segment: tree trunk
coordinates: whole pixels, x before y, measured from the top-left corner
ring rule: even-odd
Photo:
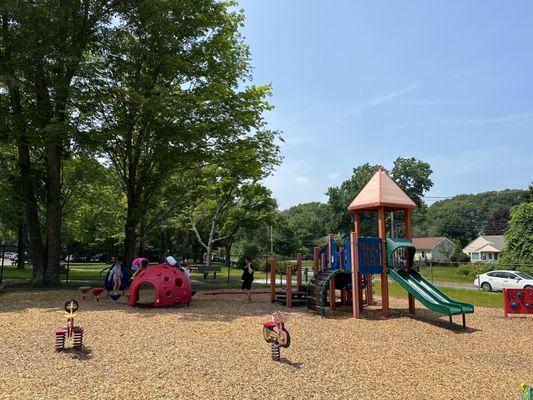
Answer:
[[[210,268],[212,264],[212,258],[213,244],[210,240],[207,247],[207,267]]]
[[[137,224],[134,219],[130,219],[128,215],[128,219],[125,226],[125,235],[124,248],[123,261],[126,265],[130,265],[133,260],[135,256],[135,251],[137,239],[136,230],[136,226]],[[127,214],[130,214],[129,210]]]
[[[45,274],[45,284],[52,286],[58,286],[59,282],[61,239],[61,202],[60,195],[61,191],[60,184],[60,147],[56,144],[47,144],[47,169],[48,178],[47,209],[47,266]]]
[[[18,161],[21,181],[21,189],[24,206],[24,211],[29,238],[30,250],[30,255],[33,267],[33,272],[32,283],[35,285],[43,285],[46,266],[44,262],[43,244],[41,235],[37,201],[34,186],[35,180],[32,172],[29,139],[23,113],[21,96],[19,86],[13,65],[8,68],[8,86],[11,109],[13,115],[14,125],[17,139]],[[2,30],[4,43],[9,43],[9,28],[7,15],[2,15]],[[7,44],[4,49],[4,60],[8,66],[11,61],[11,48]]]
[[[227,240],[226,240],[224,245],[225,251],[225,266],[229,268],[231,265],[231,260],[230,258],[233,241],[229,239]]]
[[[24,269],[25,267],[26,239],[26,231],[24,222],[21,220],[18,224],[18,237],[17,242],[18,264],[18,268],[20,269]]]
[[[124,248],[123,261],[126,265],[130,265],[135,257],[135,253],[137,241],[137,234],[136,230],[140,220],[139,215],[138,200],[135,191],[131,190],[128,190],[128,201],[127,218],[125,226],[125,233]]]
[[[46,267],[44,256],[44,251],[40,227],[37,202],[35,194],[34,183],[34,178],[31,169],[30,147],[25,143],[25,132],[19,130],[20,137],[18,143],[19,168],[21,176],[21,187],[23,195],[24,207],[24,211],[29,240],[30,256],[33,270],[32,279],[32,284],[36,286],[40,286],[44,284]]]

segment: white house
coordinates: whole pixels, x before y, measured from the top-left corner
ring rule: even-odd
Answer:
[[[445,237],[426,237],[422,238],[413,238],[412,241],[416,249],[415,260],[441,262],[449,261],[451,256],[455,253],[456,246],[452,241]]]
[[[466,246],[462,251],[470,257],[471,262],[494,262],[498,260],[505,245],[504,236],[500,235],[481,235]]]

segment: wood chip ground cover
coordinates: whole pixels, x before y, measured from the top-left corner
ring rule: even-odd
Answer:
[[[282,363],[270,361],[270,350],[261,335],[262,322],[269,319],[271,312],[284,307],[269,304],[267,296],[257,296],[252,303],[246,303],[243,296],[219,296],[215,299],[197,293],[190,307],[162,309],[128,307],[122,297],[116,305],[104,297],[98,304],[92,297],[80,302],[79,319],[86,329],[83,352],[55,353],[53,330],[64,325],[62,306],[67,299],[81,297],[77,291],[12,291],[0,295],[0,399],[261,399],[270,398],[299,399],[516,399],[520,382],[533,384],[533,317],[502,319],[500,310],[477,308],[475,314],[467,316],[469,330],[447,329],[447,319],[419,307],[416,320],[407,316],[405,299],[392,299],[393,316],[388,320],[381,319],[377,311],[364,312],[366,319],[355,320],[346,312],[323,318],[299,308],[291,310],[287,325],[292,337],[292,347],[282,350]]]

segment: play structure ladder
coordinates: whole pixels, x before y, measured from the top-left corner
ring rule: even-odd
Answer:
[[[292,304],[293,307],[306,306],[307,302],[307,289],[304,287],[299,290],[295,290],[291,292]],[[285,305],[287,300],[287,291],[284,289],[278,290],[276,292],[275,302]]]
[[[307,309],[319,312],[322,317],[327,306],[327,295],[330,280],[334,277],[336,278],[336,289],[342,289],[346,284],[351,283],[351,275],[349,272],[340,269],[334,270],[327,269],[327,270],[316,272],[308,286],[307,295]]]

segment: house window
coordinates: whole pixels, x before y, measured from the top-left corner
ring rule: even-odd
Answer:
[[[499,256],[499,253],[494,253],[494,260],[498,260]]]
[[[421,256],[424,260],[426,257],[426,255],[424,250],[422,250],[421,252]]]
[[[491,260],[493,259],[493,253],[488,253],[488,259]]]
[[[484,261],[486,260],[486,253],[483,253],[482,251],[481,256],[481,260]]]
[[[472,261],[476,261],[479,260],[479,253],[471,253],[471,259]]]

